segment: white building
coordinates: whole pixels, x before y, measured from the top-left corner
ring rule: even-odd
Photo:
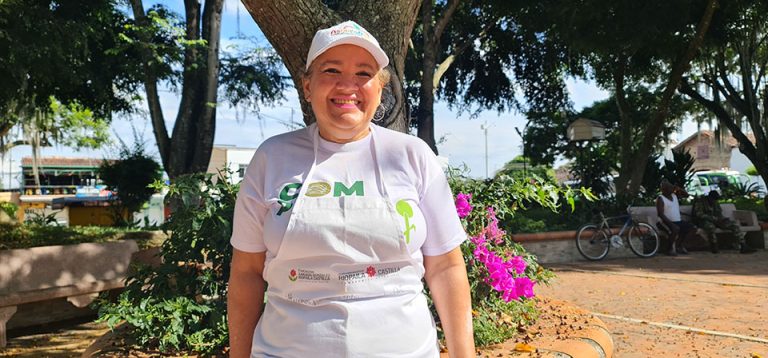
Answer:
[[[239,183],[244,177],[245,170],[247,167],[256,151],[256,148],[242,148],[234,146],[216,145],[213,149],[207,172],[216,174],[220,170],[227,170],[233,172],[230,181],[233,185]]]

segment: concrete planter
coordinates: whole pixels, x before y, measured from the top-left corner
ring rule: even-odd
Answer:
[[[120,241],[104,243],[87,243],[72,245],[38,247],[26,249],[0,250],[0,348],[6,345],[6,329],[40,324],[92,313],[87,307],[100,292],[123,287],[132,261],[147,262],[158,249],[139,250],[136,240],[127,239]]]

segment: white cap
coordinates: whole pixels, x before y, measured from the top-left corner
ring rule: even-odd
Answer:
[[[379,69],[386,67],[390,60],[381,48],[377,40],[366,30],[358,24],[352,21],[347,21],[325,29],[318,30],[314,36],[307,57],[305,69],[309,69],[310,65],[316,58],[329,49],[338,45],[347,44],[355,45],[363,48],[371,54],[379,65]]]

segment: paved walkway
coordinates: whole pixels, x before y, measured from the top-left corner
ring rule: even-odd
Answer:
[[[616,344],[615,357],[756,357],[768,358],[768,250],[749,255],[742,255],[735,251],[724,251],[717,255],[706,252],[694,252],[689,255],[673,257],[659,256],[649,259],[634,258],[550,265],[559,277],[548,287],[540,287],[537,293],[571,302],[594,313],[605,322]]]

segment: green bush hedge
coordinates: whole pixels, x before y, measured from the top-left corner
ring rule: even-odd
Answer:
[[[67,227],[52,225],[22,224],[0,224],[0,249],[20,249],[44,246],[59,245],[68,245],[84,243],[98,243],[131,239],[136,239],[141,248],[155,245],[151,240],[156,237],[141,230],[109,227],[89,226],[81,226]]]

